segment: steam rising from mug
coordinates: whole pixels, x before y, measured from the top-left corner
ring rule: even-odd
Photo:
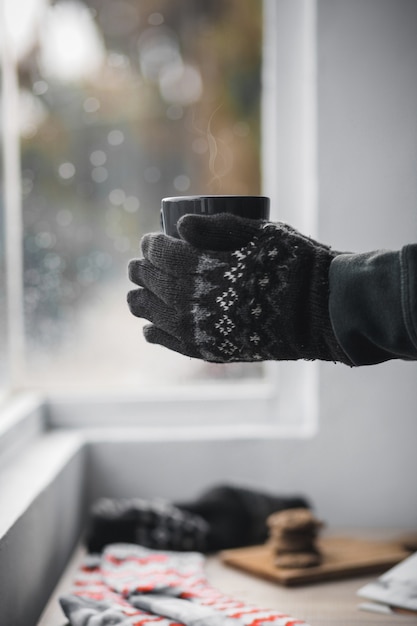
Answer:
[[[222,102],[212,113],[208,121],[206,130],[202,130],[197,124],[193,114],[191,129],[198,134],[205,140],[206,147],[208,151],[208,169],[212,177],[208,184],[208,188],[215,194],[215,185],[217,188],[217,193],[221,193],[222,179],[229,173],[233,166],[233,153],[228,144],[219,137],[216,137],[212,129],[213,121],[217,113],[223,107]]]
[[[161,204],[161,223],[164,233],[170,236],[179,237],[176,226],[177,222],[183,215],[188,214],[211,215],[221,213],[227,213],[251,219],[261,219],[268,220],[270,209],[270,198],[263,196],[212,195],[204,195],[200,196],[184,196],[164,198]]]

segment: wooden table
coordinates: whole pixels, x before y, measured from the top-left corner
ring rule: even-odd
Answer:
[[[357,590],[366,583],[375,579],[375,575],[360,576],[344,580],[318,583],[288,588],[250,575],[223,564],[217,556],[207,557],[206,568],[207,577],[211,584],[225,593],[249,603],[253,603],[262,608],[272,608],[289,614],[296,618],[303,619],[311,626],[346,626],[376,624],[383,626],[406,626],[417,625],[417,617],[399,615],[386,615],[367,612],[358,609],[358,605],[364,601],[356,595]],[[37,626],[62,626],[67,623],[58,604],[58,597],[69,589],[71,581],[83,555],[83,549],[79,548],[76,552],[54,593]]]
[[[311,626],[344,626],[374,624],[390,626],[408,626],[417,624],[417,617],[406,617],[402,615],[384,615],[366,612],[358,609],[358,605],[364,601],[356,595],[357,590],[366,583],[375,580],[375,576],[356,577],[352,579],[288,588],[255,577],[223,565],[218,558],[210,558],[207,564],[207,575],[216,587],[227,593],[266,608],[271,608],[279,610],[306,621]]]

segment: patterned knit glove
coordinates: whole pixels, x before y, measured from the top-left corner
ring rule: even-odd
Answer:
[[[212,216],[185,215],[178,223],[179,240],[159,233],[146,235],[142,241],[143,258],[132,260],[129,265],[130,279],[141,288],[128,292],[130,312],[153,323],[143,328],[147,342],[158,344],[188,356],[214,362],[314,359],[351,363],[340,347],[333,332],[328,310],[329,288],[328,278],[330,262],[338,254],[284,224],[244,219],[226,213]]]

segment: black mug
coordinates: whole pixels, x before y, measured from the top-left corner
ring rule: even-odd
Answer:
[[[161,208],[161,224],[164,234],[178,238],[179,237],[176,226],[178,221],[183,215],[188,214],[211,215],[221,213],[227,213],[246,218],[268,220],[270,211],[270,199],[264,196],[212,195],[203,195],[199,196],[188,196],[170,197],[162,199]]]

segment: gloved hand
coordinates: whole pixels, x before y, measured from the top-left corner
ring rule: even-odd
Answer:
[[[328,311],[329,285],[328,279],[330,263],[337,253],[305,236],[286,224],[245,219],[228,214],[210,216],[188,215],[181,218],[177,226],[181,238],[177,239],[158,233],[145,235],[141,243],[144,258],[132,260],[129,265],[129,278],[141,288],[128,292],[128,303],[132,314],[153,322],[143,328],[147,342],[158,344],[188,356],[221,363],[241,361],[316,359],[335,361],[351,364],[335,338]]]

